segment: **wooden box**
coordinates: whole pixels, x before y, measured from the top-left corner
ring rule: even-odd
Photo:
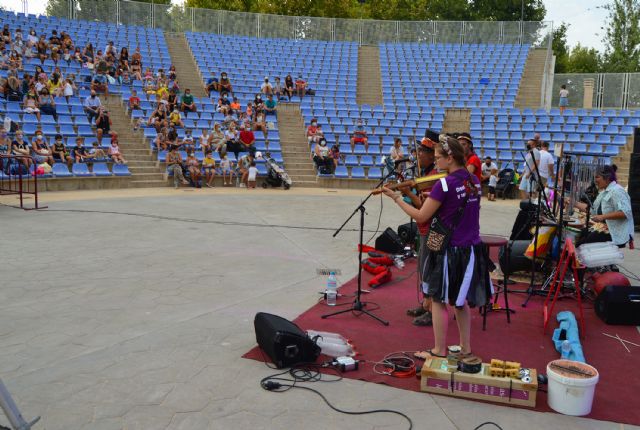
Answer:
[[[447,363],[445,359],[434,358],[426,361],[421,372],[421,391],[458,397],[531,407],[535,407],[538,386],[537,379],[537,373],[535,369],[530,370],[531,383],[524,383],[520,380],[504,377],[493,377],[489,375],[489,364],[483,362],[481,373],[473,374],[447,371]]]

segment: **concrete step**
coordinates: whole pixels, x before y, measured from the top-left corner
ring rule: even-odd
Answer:
[[[165,34],[166,41],[168,50],[172,60],[172,64],[175,65],[179,83],[182,89],[189,88],[194,96],[199,97],[205,97],[207,96],[202,79],[185,38],[183,34]]]

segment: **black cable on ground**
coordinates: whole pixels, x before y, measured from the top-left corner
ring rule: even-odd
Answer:
[[[489,421],[490,422],[485,422],[481,424],[474,428],[474,430],[477,430],[483,427],[484,426],[488,425],[492,425],[501,430],[504,430],[499,425],[493,422]]]

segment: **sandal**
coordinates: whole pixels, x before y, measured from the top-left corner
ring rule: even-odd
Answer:
[[[439,355],[432,352],[432,349],[425,351],[421,351],[414,353],[414,357],[420,359],[425,360],[431,357],[442,358],[447,358],[447,357],[443,355]]]
[[[418,306],[418,307],[407,310],[406,313],[408,316],[417,317],[418,317],[425,314],[428,311],[424,310],[424,309],[422,305]]]
[[[423,314],[415,318],[414,319],[412,323],[416,326],[432,326],[432,315],[430,312],[426,312]]]

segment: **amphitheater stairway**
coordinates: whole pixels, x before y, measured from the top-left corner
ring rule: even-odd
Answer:
[[[524,71],[519,88],[515,103],[515,107],[520,108],[538,108],[542,105],[541,94],[541,90],[545,69],[546,53],[546,49],[532,49],[528,56],[524,67]]]
[[[358,52],[358,74],[356,100],[358,104],[366,104],[371,106],[383,104],[382,85],[380,63],[380,54],[378,46],[360,46]]]
[[[633,135],[627,137],[627,143],[623,146],[620,147],[618,155],[611,159],[611,163],[618,165],[617,177],[618,175],[618,182],[623,186],[627,186],[629,182],[629,177],[631,161],[631,157],[633,153],[634,147],[634,139]]]
[[[120,96],[111,95],[106,98],[105,103],[109,110],[112,121],[112,129],[118,133],[119,140],[122,152],[128,162],[128,166],[131,173],[131,180],[128,185],[135,188],[158,187],[166,186],[168,183],[164,176],[164,168],[157,166],[157,158],[151,151],[148,144],[145,139],[141,130],[134,130],[132,122],[123,105]]]
[[[293,186],[300,187],[318,187],[317,178],[313,162],[311,159],[309,146],[305,134],[305,127],[304,120],[298,103],[283,103],[278,106],[277,113],[281,147],[286,170],[293,182]]]
[[[165,32],[165,38],[168,50],[171,57],[172,63],[175,67],[178,78],[178,84],[183,92],[187,87],[195,97],[208,97],[199,70],[190,50],[185,37],[183,33],[173,33]]]

